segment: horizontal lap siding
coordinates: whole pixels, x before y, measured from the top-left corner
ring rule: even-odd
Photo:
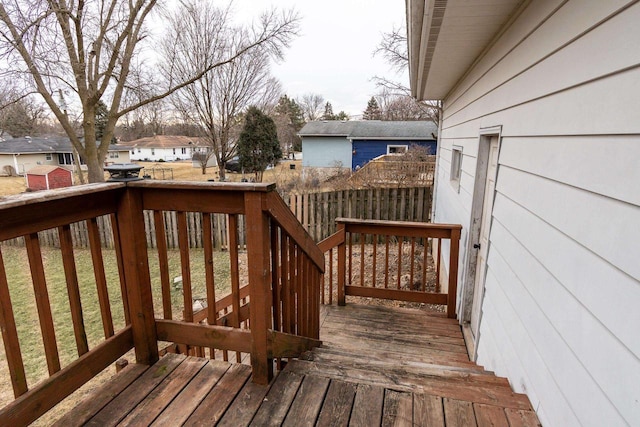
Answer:
[[[502,139],[477,362],[509,378],[516,390],[528,393],[544,425],[619,425],[640,423],[640,335],[636,329],[640,322],[640,264],[638,258],[640,207],[640,123],[637,116],[640,109],[640,3],[617,13],[628,2],[532,1],[445,101],[436,196],[436,222],[459,222],[468,229],[479,131],[484,127],[502,125]],[[463,146],[463,176],[458,194],[449,182],[451,146]]]

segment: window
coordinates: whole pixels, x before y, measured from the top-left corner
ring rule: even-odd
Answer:
[[[172,150],[173,155],[177,154],[176,153],[176,149],[174,147]]]
[[[137,150],[138,153],[141,153],[141,149],[139,147]]]
[[[58,164],[63,165],[73,165],[73,155],[70,153],[59,153],[58,156]]]
[[[181,150],[182,154],[187,154],[187,150],[186,148],[182,148]]]
[[[117,152],[109,152],[109,158],[114,159],[119,158],[119,153]]]
[[[463,154],[463,150],[461,146],[453,146],[452,151],[451,163],[450,180],[455,190],[459,193],[461,175],[462,167]]]
[[[51,153],[47,153],[45,156],[45,158],[47,161],[51,161],[52,159],[52,155]]]
[[[153,148],[151,148],[151,154],[152,156],[155,155],[155,149]]]
[[[407,152],[408,146],[406,145],[388,145],[387,148],[387,154],[403,154]]]

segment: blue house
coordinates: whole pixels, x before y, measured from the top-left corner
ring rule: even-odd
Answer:
[[[371,160],[381,155],[405,152],[412,145],[427,147],[432,155],[436,153],[437,127],[432,121],[379,121],[367,120],[365,121],[317,121],[309,122],[300,130],[299,134],[302,139],[303,167],[308,168],[349,168],[353,170],[364,165]]]

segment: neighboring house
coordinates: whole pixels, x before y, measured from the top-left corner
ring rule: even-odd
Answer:
[[[11,167],[17,174],[23,174],[28,170],[39,165],[62,166],[71,170],[75,169],[74,158],[74,150],[69,139],[65,137],[27,137],[15,138],[0,142],[0,173],[4,172],[5,167]],[[115,145],[110,145],[107,157],[106,162],[117,163],[127,163],[130,161],[128,148]],[[81,158],[81,164],[84,165],[84,163]],[[83,166],[83,171],[86,167],[87,166]]]
[[[333,168],[338,167],[355,169],[363,166],[372,159],[384,154],[404,153],[412,144],[426,147],[435,155],[437,127],[432,122],[424,121],[367,121],[313,121],[308,123],[300,130],[299,135],[302,139],[303,167],[308,168]]]
[[[525,1],[473,2],[457,0],[443,1],[407,1],[411,90],[418,99],[443,100],[442,120],[438,146],[434,214],[435,222],[462,224],[458,316],[465,329],[471,351],[479,364],[509,379],[515,391],[527,393],[544,426],[594,425],[599,426],[640,425],[640,24],[640,3],[632,1]]]
[[[28,170],[26,173],[26,178],[27,188],[34,190],[44,190],[68,187],[73,185],[72,171],[60,166],[46,166],[37,166]]]
[[[128,142],[119,142],[120,146],[127,147],[130,151],[131,160],[136,161],[168,161],[191,160],[195,152],[205,152],[207,148],[203,138],[182,136],[158,135],[152,137],[147,137]]]

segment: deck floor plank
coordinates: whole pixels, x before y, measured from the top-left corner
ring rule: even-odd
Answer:
[[[140,402],[178,366],[187,358],[183,355],[167,354],[160,359],[157,363],[150,367],[130,386],[116,397],[85,424],[88,426],[105,427],[110,426],[114,426],[127,416],[130,411]]]
[[[443,398],[443,402],[446,425],[449,426],[458,426],[473,427],[477,426],[476,419],[474,413],[473,406],[471,402],[447,398]]]
[[[381,427],[409,427],[413,426],[413,408],[412,393],[402,392],[391,390],[386,390],[385,393],[384,406]]]
[[[229,368],[229,364],[215,360],[209,360],[186,387],[182,391],[165,409],[153,423],[154,427],[164,426],[168,427],[182,424],[189,417]]]
[[[358,384],[352,412],[349,424],[349,427],[369,427],[381,424],[384,401],[384,387],[365,384]]]
[[[491,405],[475,404],[473,405],[478,427],[509,427],[509,423],[503,408]]]
[[[287,370],[285,370],[279,373],[272,386],[255,416],[250,425],[255,427],[268,426],[280,426],[284,420],[293,401],[304,376]]]
[[[284,427],[299,427],[306,426],[310,427],[314,426],[320,412],[325,395],[329,386],[330,380],[327,378],[311,376],[306,376],[302,382],[283,424]]]
[[[235,363],[231,366],[213,388],[201,402],[199,406],[187,420],[185,424],[194,426],[198,425],[203,426],[210,426],[214,425],[221,419],[225,412],[242,388],[251,375],[251,368],[247,365]]]
[[[338,427],[344,427],[348,426],[353,404],[355,397],[357,388],[356,384],[336,380],[332,380],[328,390],[317,421],[317,426]]]
[[[228,409],[216,427],[231,427],[246,426],[250,423],[264,399],[269,390],[270,386],[257,384],[253,382],[249,379],[232,404]]]
[[[505,413],[507,417],[510,427],[540,427],[541,425],[537,416],[534,411],[528,410],[518,410],[509,408],[505,408]]]
[[[187,358],[175,369],[125,417],[119,424],[120,427],[146,425],[150,425],[155,419],[173,400],[189,383],[192,378],[206,365],[206,360],[198,358]]]
[[[442,397],[424,394],[414,394],[414,422],[416,426],[444,427],[445,425],[444,413]]]
[[[85,423],[112,400],[141,376],[149,367],[141,364],[132,364],[124,368],[124,369],[110,381],[107,382],[94,393],[67,413],[53,424],[55,427],[65,427],[71,425],[81,425]]]

